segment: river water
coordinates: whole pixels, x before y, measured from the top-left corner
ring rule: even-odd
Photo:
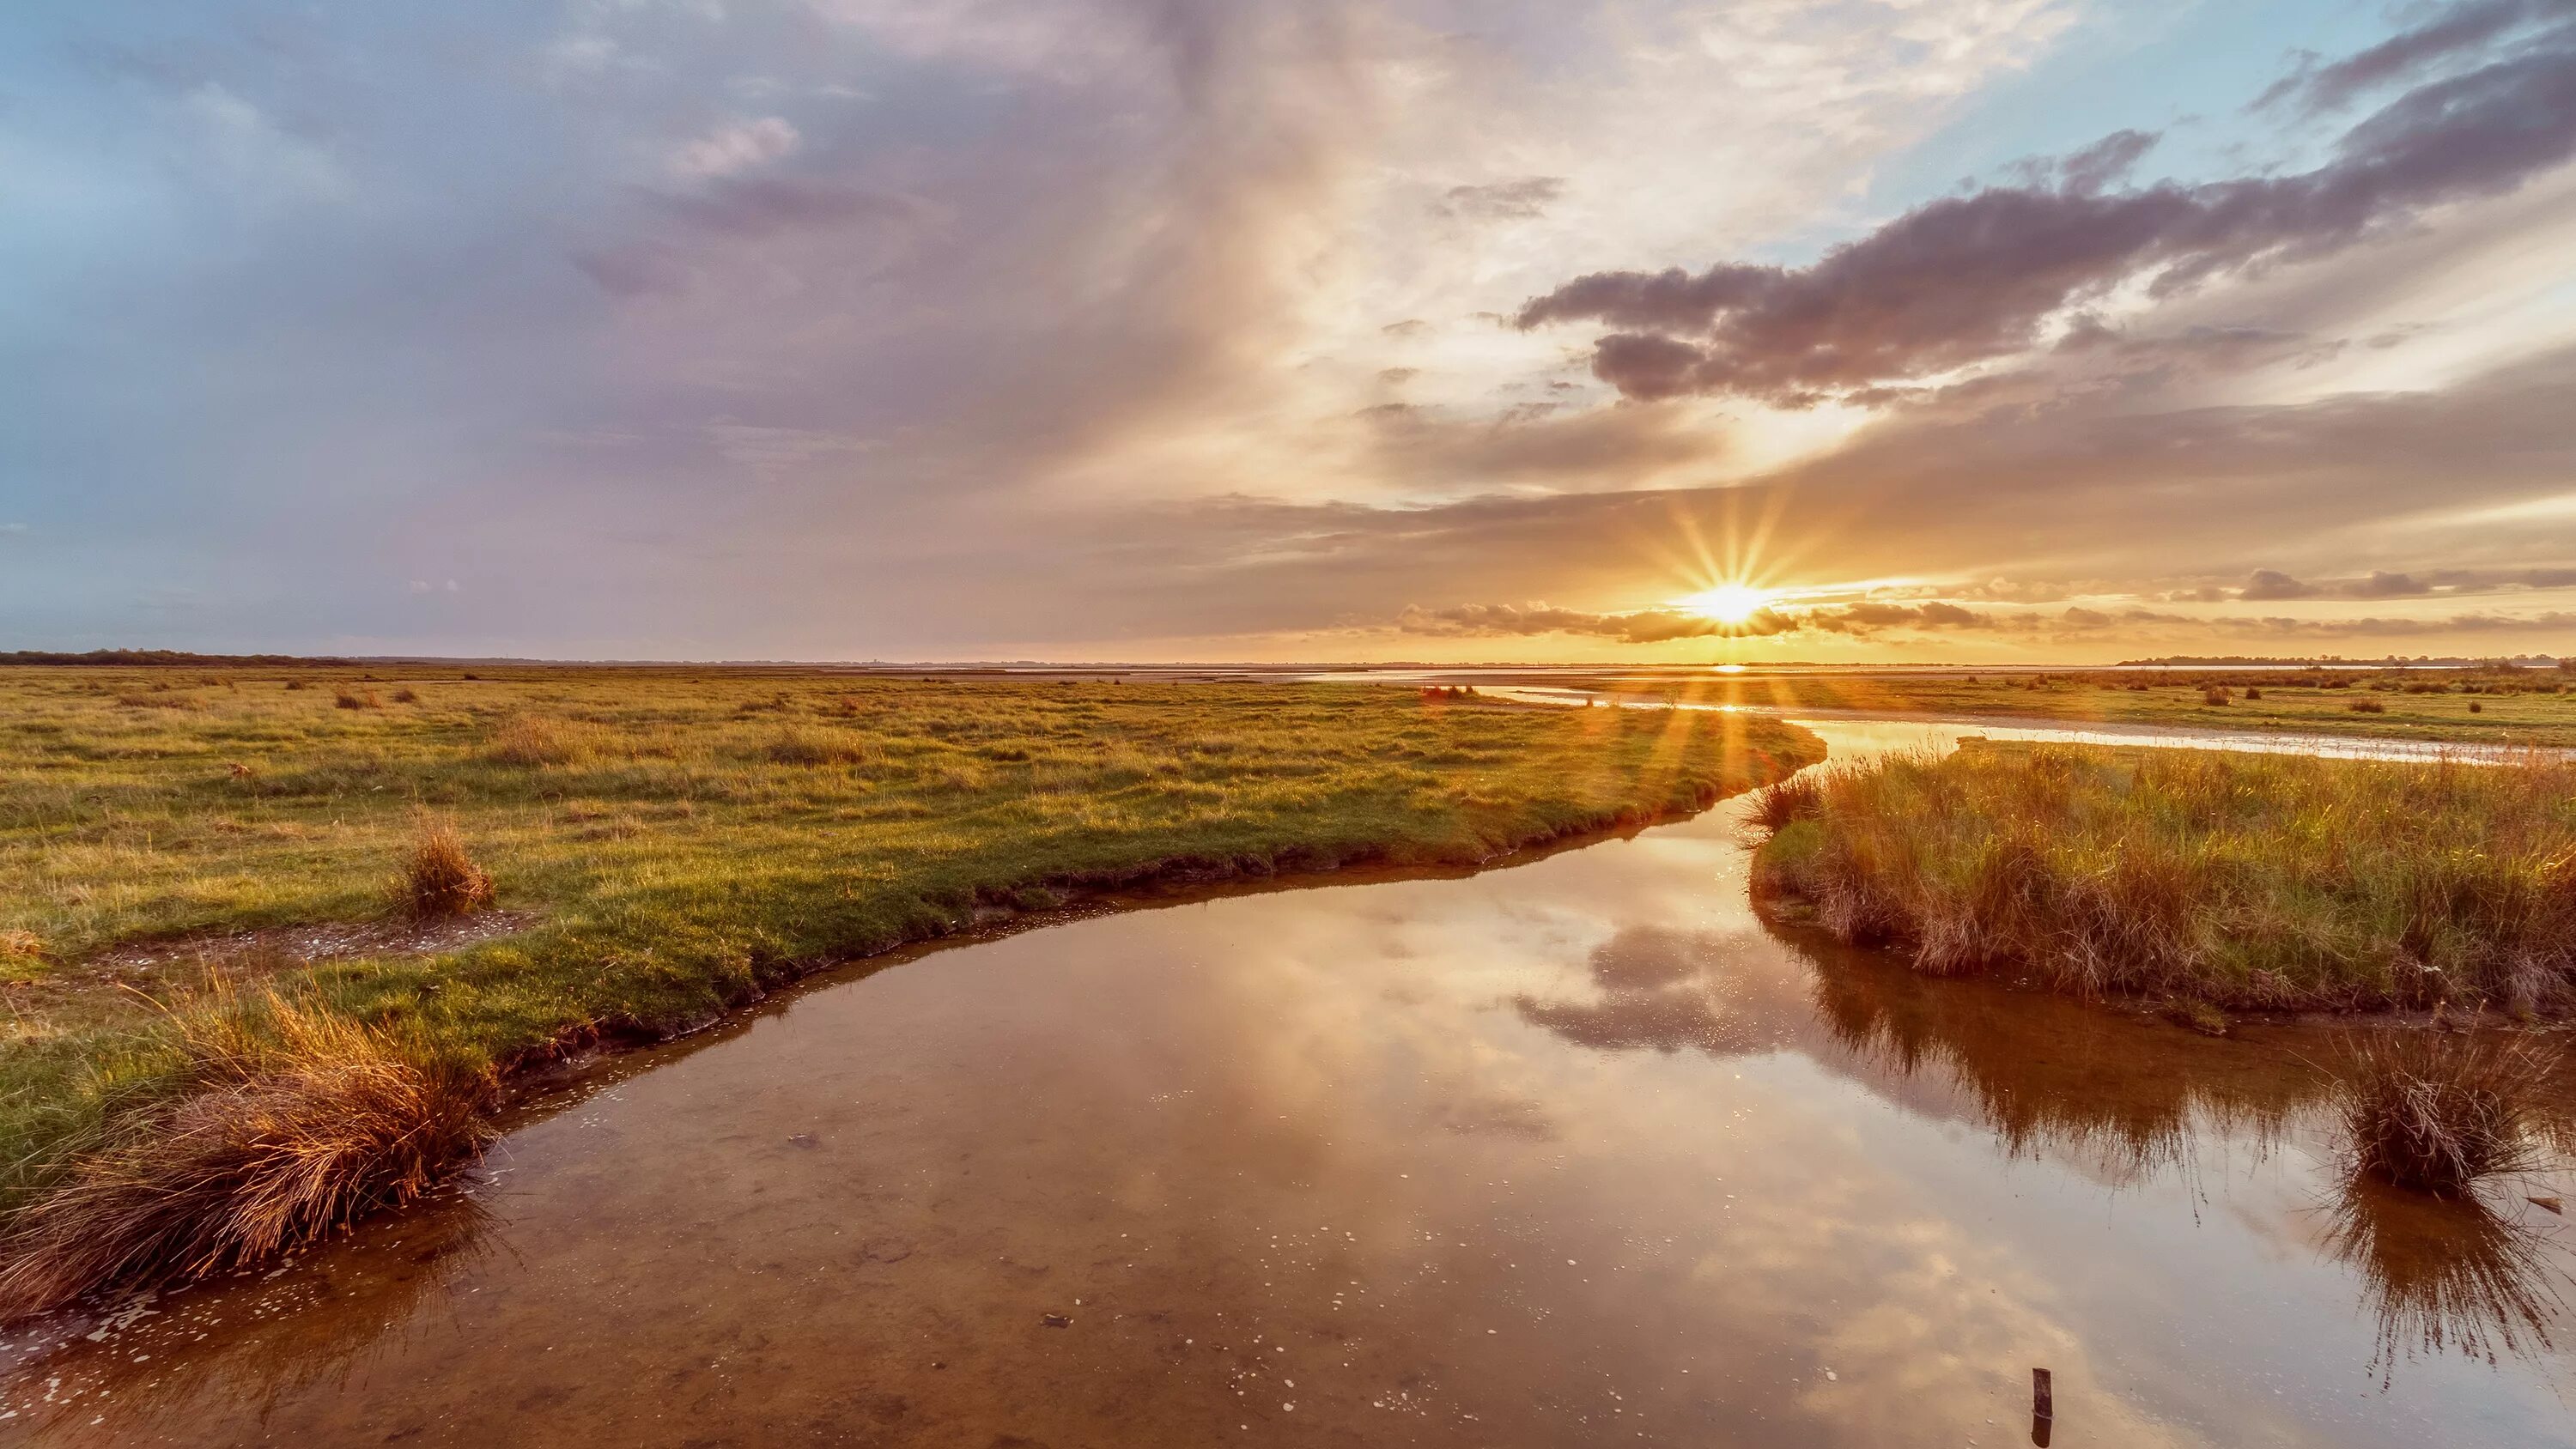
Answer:
[[[1033,931],[908,953],[798,990],[720,1031],[600,1065],[530,1108],[462,1189],[271,1271],[12,1336],[0,1350],[0,1441],[71,1444],[1202,1446],[1206,1445],[1717,1446],[2520,1446],[2576,1444],[2568,1228],[2525,1197],[2568,1194],[2564,1177],[2517,1184],[2486,1214],[2337,1191],[2315,1071],[2332,1043],[2285,1027],[2226,1041],[1989,983],[1938,982],[1763,922],[1747,909],[1740,805],[1684,822],[1448,879],[1347,876],[1310,888],[1155,898]],[[1818,723],[1838,759],[1933,738],[1920,726]],[[2055,1418],[2033,1424],[2032,1369],[2051,1371]]]

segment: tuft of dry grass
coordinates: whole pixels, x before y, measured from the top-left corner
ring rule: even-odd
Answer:
[[[346,710],[358,710],[379,709],[383,707],[383,700],[373,690],[353,691],[342,690],[336,693],[334,702],[335,708]]]
[[[2231,698],[2229,690],[2222,686],[2213,685],[2203,689],[2202,700],[2203,704],[2209,706],[2227,706]]]
[[[2354,713],[2381,714],[2386,713],[2386,705],[2376,698],[2354,698],[2348,702],[2348,709]]]
[[[417,703],[420,698],[418,692],[408,687],[396,690],[392,697],[393,702],[401,704],[408,704]]]
[[[2454,1198],[2465,1196],[2484,1177],[2529,1169],[2536,1160],[2528,1125],[2546,1074],[2546,1062],[2527,1039],[2505,1040],[2493,1034],[2419,1029],[2375,1032],[2347,1047],[2334,1102],[2344,1131],[2346,1165],[2355,1174],[2409,1190]]]
[[[1751,798],[1750,820],[1764,830],[1776,832],[1798,821],[1813,818],[1823,811],[1824,790],[1813,768],[1755,792]]]
[[[494,893],[492,878],[473,861],[453,825],[425,818],[405,867],[399,891],[412,914],[427,918],[469,914],[490,904]]]
[[[282,1249],[338,1232],[370,1209],[415,1199],[454,1164],[477,1153],[491,1134],[483,1113],[494,1091],[489,1074],[420,1057],[387,1031],[268,992],[246,1004],[220,989],[213,999],[176,1012],[191,1088],[158,1111],[135,1114],[113,1137],[77,1157],[55,1184],[14,1215],[0,1243],[0,1321],[57,1307],[86,1292],[207,1274],[265,1259]]]

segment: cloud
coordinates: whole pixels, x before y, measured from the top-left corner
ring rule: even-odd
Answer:
[[[1523,329],[1590,319],[1618,329],[1595,344],[1594,372],[1632,398],[1725,393],[1795,406],[2001,359],[2031,349],[2047,323],[2073,305],[2133,282],[2160,297],[2262,261],[2323,256],[2442,204],[2507,193],[2576,155],[2576,25],[2472,71],[2419,86],[2346,131],[2329,162],[2303,174],[2100,191],[2144,149],[2138,133],[2115,135],[2059,163],[2059,184],[1994,187],[1925,204],[1804,268],[1729,262],[1699,272],[1600,272],[1577,278],[1525,304],[1515,321]]]
[[[1564,193],[1564,179],[1550,176],[1536,176],[1500,183],[1453,186],[1435,207],[1436,213],[1482,220],[1519,220],[1539,218]]]
[[[2435,585],[2401,572],[2373,571],[2363,578],[2322,584],[2303,581],[2277,570],[2261,569],[2255,571],[2235,597],[2248,601],[2275,601],[2327,597],[2371,600],[2419,596],[2431,593]]]
[[[776,161],[796,151],[802,139],[797,129],[783,118],[772,116],[730,124],[676,148],[666,160],[667,168],[683,179],[697,180],[727,176]]]
[[[2363,599],[2380,599],[2422,595],[2431,592],[2432,586],[2403,573],[2373,571],[2367,578],[2347,586],[2342,592],[2348,597]]]
[[[2160,139],[2157,134],[2132,129],[2116,132],[2058,161],[2056,168],[2063,190],[2077,194],[2094,194],[2122,180]]]
[[[2249,601],[2272,601],[2315,597],[2323,591],[2277,570],[2259,569],[2251,575],[2236,597]]]
[[[2258,111],[2294,103],[2298,109],[2313,112],[2341,108],[2367,89],[2413,76],[2433,64],[2461,52],[2478,49],[2548,12],[2537,0],[2472,0],[2444,8],[2434,19],[2328,66],[2306,67],[2268,88],[2250,108]]]
[[[2369,616],[2345,618],[2227,617],[2203,621],[2211,627],[2245,636],[2270,637],[2314,636],[2339,638],[2360,637],[2388,638],[2433,635],[2466,635],[2500,633],[2561,633],[2576,628],[2576,612],[2551,611],[2532,615],[2511,615],[2471,612],[2438,617]]]

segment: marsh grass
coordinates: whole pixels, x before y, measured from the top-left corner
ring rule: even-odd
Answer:
[[[42,940],[32,932],[24,930],[0,930],[0,984],[16,984],[32,981],[45,970],[46,963]]]
[[[1814,818],[1824,807],[1824,786],[1818,772],[1810,770],[1754,792],[1749,817],[1754,825],[1765,831],[1777,832],[1799,821]]]
[[[495,891],[491,876],[473,861],[453,824],[424,816],[397,892],[410,913],[422,919],[466,915],[490,905]]]
[[[984,907],[1034,908],[1099,887],[1326,869],[1340,864],[1467,865],[1561,836],[1663,818],[1771,781],[1821,757],[1821,744],[1793,726],[1706,713],[1456,707],[1373,687],[914,681],[776,671],[492,670],[392,680],[424,696],[406,710],[338,709],[332,688],[211,690],[204,710],[122,709],[117,692],[151,693],[140,670],[0,670],[0,928],[40,938],[46,952],[0,1016],[0,1220],[70,1224],[151,1179],[100,1166],[100,1143],[144,1144],[181,1126],[201,1145],[215,1129],[184,1104],[211,1092],[245,1110],[271,1099],[196,1062],[187,1008],[153,1009],[97,964],[123,947],[185,950],[197,938],[409,913],[424,812],[449,825],[463,848],[430,874],[453,883],[487,871],[525,918],[516,930],[448,953],[276,964],[269,983],[298,1009],[352,1024],[422,1071],[506,1072],[590,1040],[659,1036],[700,1026],[810,969],[969,928]],[[283,1031],[264,1008],[244,1014],[250,1032]]]
[[[2530,1170],[2538,1162],[2533,1105],[2546,1087],[2547,1064],[2529,1040],[2495,1034],[2416,1029],[2370,1033],[2347,1047],[2335,1095],[2349,1171],[2403,1189],[2451,1198],[2465,1197],[2482,1178]]]
[[[447,1059],[389,1030],[269,990],[247,999],[222,988],[169,1010],[185,1089],[111,1122],[71,1160],[55,1187],[14,1215],[0,1234],[0,1319],[46,1310],[93,1289],[195,1277],[268,1258],[281,1248],[338,1231],[368,1210],[414,1198],[488,1139],[489,1072]]]
[[[509,719],[493,730],[483,756],[493,764],[527,767],[562,766],[578,764],[594,752],[591,740],[575,727],[541,716],[520,714]]]
[[[2576,978],[2576,766],[2536,757],[2509,765],[2402,764],[2257,754],[1974,744],[1945,759],[1911,755],[1817,773],[1813,810],[1774,828],[1755,858],[1756,891],[1807,900],[1821,923],[1845,940],[1897,943],[1926,971],[2003,971],[2074,993],[2177,996],[2228,1008],[2372,1008],[2491,1004],[2522,1013],[2565,1010]]]
[[[862,763],[866,757],[865,750],[857,741],[836,732],[789,727],[762,743],[760,757],[773,764],[808,766],[847,765]],[[1026,751],[1016,751],[1017,759],[1028,759]]]

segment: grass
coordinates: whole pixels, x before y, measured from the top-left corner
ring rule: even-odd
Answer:
[[[2528,1040],[2434,1030],[2403,1030],[2370,1034],[2349,1048],[2336,1095],[2351,1171],[2399,1188],[2450,1198],[2464,1197],[2481,1178],[2530,1169],[2538,1155],[2527,1121],[2547,1070]]]
[[[368,1210],[418,1197],[449,1165],[477,1151],[489,1133],[482,1110],[492,1098],[492,1076],[388,1031],[268,991],[246,1004],[225,991],[172,1016],[189,1089],[107,1125],[84,1149],[57,1185],[14,1216],[0,1245],[0,1313],[38,1311],[89,1291],[255,1263],[286,1247],[343,1227]]]
[[[2231,671],[2089,671],[2007,674],[1824,672],[1715,674],[1652,682],[1558,675],[1538,681],[1561,687],[1704,704],[1981,717],[2029,717],[2072,723],[2445,740],[2507,746],[2576,747],[2576,671],[2507,667],[2439,671],[2301,668]]]
[[[452,823],[425,819],[418,839],[412,848],[399,892],[413,915],[424,918],[468,915],[491,904],[495,892],[490,874],[474,863]]]
[[[0,673],[0,1026],[0,1254],[13,1263],[78,1220],[121,1221],[105,1204],[168,1192],[168,1175],[253,1191],[190,1154],[228,1113],[298,1110],[309,1074],[288,1055],[210,1056],[201,1044],[231,1030],[278,1050],[330,1040],[446,1080],[479,1081],[589,1040],[692,1029],[812,968],[967,928],[986,910],[1040,907],[1086,888],[1176,877],[1260,876],[1354,862],[1467,865],[1552,838],[1686,812],[1820,758],[1814,738],[1778,723],[1689,712],[1530,710],[1360,686],[908,681],[779,671],[388,669],[380,681],[331,670],[190,672],[191,709],[125,708],[121,697],[168,697],[166,670],[14,668]],[[485,903],[518,930],[453,951],[309,962],[273,952],[230,961],[252,990],[192,996],[167,944]],[[180,1268],[256,1249],[267,1229],[206,1241],[147,1227],[100,1240],[183,1244],[141,1255]],[[289,1237],[338,1220],[348,1198],[278,1220]],[[296,1035],[303,1021],[341,1023],[361,1036]],[[68,1269],[19,1280],[51,1291],[82,1278]],[[398,709],[363,704],[377,686],[415,698]],[[210,1062],[257,1062],[247,1078]]]
[[[2077,994],[2171,996],[2231,1009],[2361,1009],[2493,1004],[2523,1014],[2564,1011],[2576,982],[2576,766],[2536,758],[2505,766],[2379,763],[2294,756],[1974,743],[1945,759],[1906,755],[1802,778],[1755,811],[1774,826],[1755,857],[1755,888],[1771,899],[1797,901],[1842,940],[1896,942],[1927,972],[2001,971]]]

